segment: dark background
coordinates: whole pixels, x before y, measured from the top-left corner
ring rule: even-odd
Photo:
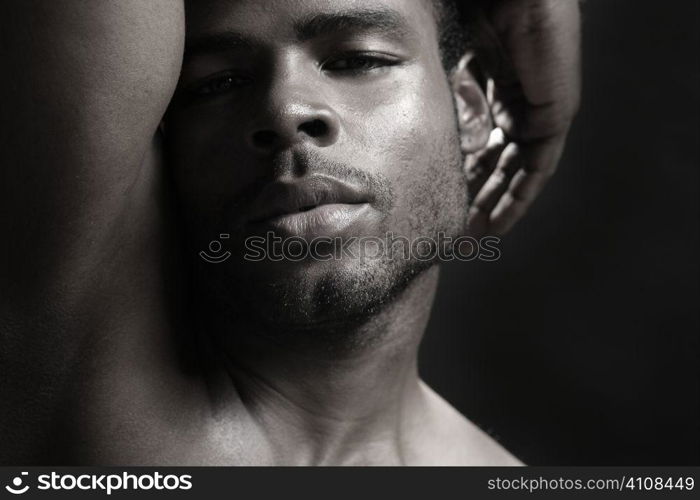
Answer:
[[[698,238],[699,204],[700,70],[698,61],[700,2],[689,0],[662,2],[654,0],[597,0],[584,5],[584,89],[582,109],[573,128],[567,150],[558,171],[529,214],[501,243],[502,259],[494,263],[445,263],[438,295],[421,356],[421,374],[431,386],[524,461],[532,465],[700,465],[700,372]]]

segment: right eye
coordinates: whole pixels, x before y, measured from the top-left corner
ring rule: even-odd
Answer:
[[[224,73],[210,78],[202,83],[191,86],[188,91],[195,95],[203,97],[219,95],[241,87],[249,83],[250,79],[244,76],[231,73]]]

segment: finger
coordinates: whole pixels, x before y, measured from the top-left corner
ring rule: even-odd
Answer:
[[[514,175],[507,189],[490,214],[489,231],[500,236],[508,232],[523,216],[537,197],[555,171],[563,150],[566,136],[561,136],[557,138],[525,146],[522,151],[523,168]]]
[[[487,85],[489,103],[494,125],[502,130],[507,137],[514,138],[521,138],[520,130],[522,127],[521,123],[526,116],[529,106],[524,97],[522,89],[518,83],[508,86],[498,85],[490,78]]]
[[[473,155],[468,156],[466,167],[465,167],[468,190],[471,199],[475,198],[489,177],[496,167],[500,157],[507,144],[505,137],[501,129],[496,128],[491,133],[486,147],[481,151]]]
[[[506,147],[500,157],[497,166],[474,199],[469,211],[469,221],[470,233],[477,236],[481,236],[488,230],[492,211],[508,188],[512,178],[521,166],[520,159],[520,151],[518,145],[514,143],[510,143]]]

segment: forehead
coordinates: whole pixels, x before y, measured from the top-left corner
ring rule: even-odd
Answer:
[[[295,40],[300,41],[333,31],[354,30],[358,31],[381,30],[425,42],[429,40],[437,41],[437,29],[432,0],[186,0],[187,39],[188,43],[201,37],[225,33],[235,33],[246,39],[268,43]]]

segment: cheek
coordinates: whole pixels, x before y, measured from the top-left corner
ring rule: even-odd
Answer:
[[[256,173],[253,169],[239,168],[245,151],[236,139],[235,122],[220,116],[198,110],[191,112],[184,112],[173,118],[168,134],[168,152],[171,166],[174,170],[177,187],[181,200],[189,206],[203,212],[220,210],[224,203],[236,196],[237,192],[254,180]]]
[[[424,81],[418,80],[418,84],[408,91],[397,88],[394,92],[384,95],[384,99],[373,109],[365,113],[362,123],[358,125],[362,131],[359,150],[366,151],[371,155],[373,168],[390,182],[394,197],[394,206],[386,224],[388,230],[411,237],[433,235],[436,231],[461,232],[465,219],[467,199],[466,180],[462,167],[459,139],[453,101],[447,83],[430,85]]]
[[[344,127],[349,137],[357,139],[360,150],[371,150],[381,157],[413,158],[415,154],[424,152],[425,146],[434,143],[439,134],[449,128],[453,128],[455,123],[452,100],[447,82],[429,80],[421,71],[407,73],[392,81],[373,87],[371,91],[362,91],[352,98],[344,97],[348,103],[343,108],[342,112]]]

